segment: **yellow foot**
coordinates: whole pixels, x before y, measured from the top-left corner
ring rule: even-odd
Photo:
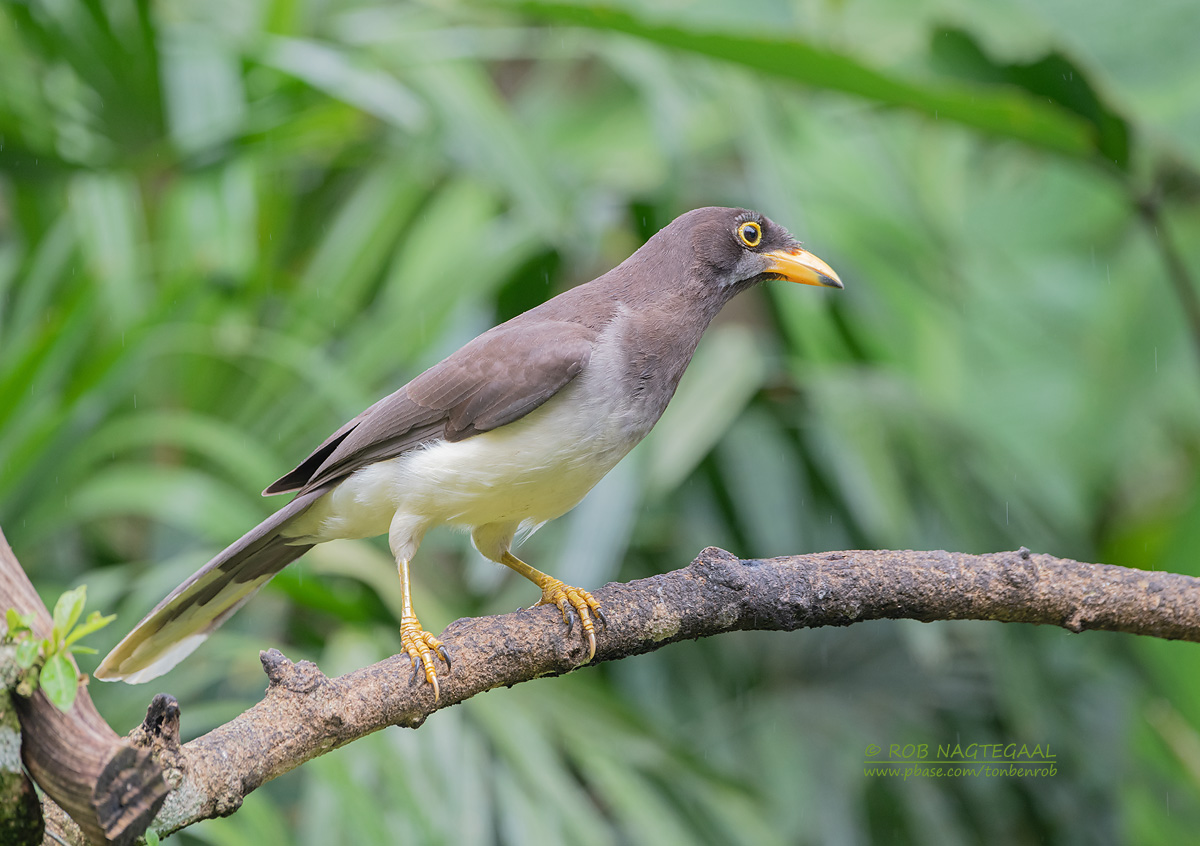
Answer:
[[[451,659],[440,641],[427,631],[423,630],[417,618],[415,616],[402,618],[400,629],[402,646],[409,656],[414,669],[414,679],[422,668],[426,680],[432,687],[436,703],[439,697],[439,685],[437,676],[435,654],[440,655],[447,665],[447,669],[451,669]]]
[[[596,645],[593,615],[603,624],[607,625],[600,604],[588,591],[568,585],[553,577],[544,576],[544,581],[540,582],[543,591],[542,598],[536,605],[554,605],[558,607],[568,628],[568,637],[572,630],[572,618],[567,608],[573,608],[580,618],[582,628],[588,644],[588,656],[584,663],[590,662],[595,657]]]

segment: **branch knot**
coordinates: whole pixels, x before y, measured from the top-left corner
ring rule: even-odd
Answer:
[[[328,679],[314,663],[308,661],[292,662],[277,649],[273,648],[260,652],[260,659],[269,681],[269,689],[282,688],[292,693],[303,694],[312,693],[327,683]]]

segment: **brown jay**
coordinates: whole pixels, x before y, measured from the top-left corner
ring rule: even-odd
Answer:
[[[679,216],[616,268],[486,332],[339,428],[294,469],[266,488],[263,495],[296,492],[296,498],[223,551],[165,598],[101,663],[96,678],[142,682],[157,677],[181,661],[279,571],[318,542],[387,534],[402,584],[401,638],[403,647],[438,697],[437,655],[450,662],[439,640],[421,627],[411,604],[409,566],[427,529],[444,524],[467,529],[480,553],[517,571],[542,589],[540,604],[556,604],[569,627],[571,612],[579,617],[591,661],[595,652],[594,618],[600,614],[599,603],[589,593],[534,569],[510,552],[517,531],[531,531],[570,510],[659,420],[710,321],[730,298],[764,280],[782,279],[804,284],[842,288],[834,271],[768,218],[746,209],[700,208]]]

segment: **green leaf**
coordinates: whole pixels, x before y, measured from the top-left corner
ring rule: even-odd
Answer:
[[[37,660],[43,641],[39,639],[31,638],[22,641],[16,646],[15,659],[18,666],[23,669],[29,669]]]
[[[61,711],[65,712],[70,709],[75,699],[78,685],[75,668],[66,655],[60,652],[50,657],[41,671],[40,684],[48,699]]]
[[[331,322],[348,319],[367,301],[372,283],[376,280],[422,195],[418,170],[410,161],[384,160],[365,172],[339,208],[329,214],[324,235],[314,247],[313,256],[298,283],[305,292],[304,300],[319,308],[324,320]]]
[[[1075,157],[1089,158],[1097,151],[1091,128],[1078,116],[1018,90],[978,85],[918,83],[878,71],[846,55],[793,38],[777,38],[696,31],[648,22],[627,13],[602,6],[592,7],[540,2],[522,2],[510,7],[549,22],[625,33],[655,43],[732,62],[768,74],[825,89],[856,95],[882,104],[910,109],[938,119],[952,120],[995,136],[1006,137]]]
[[[147,829],[144,835],[146,846],[158,846],[160,840],[157,831],[151,828],[152,829]]]
[[[144,271],[145,251],[138,246],[145,241],[144,214],[135,177],[125,172],[76,171],[71,177],[68,192],[73,221],[79,236],[81,257],[89,275],[96,281],[101,297],[101,306],[108,315],[103,324],[108,330],[131,327],[152,302]]]
[[[81,585],[77,588],[61,595],[56,603],[53,614],[54,630],[54,639],[56,643],[61,643],[62,639],[74,626],[83,610],[86,600],[86,585]]]
[[[1083,68],[1059,51],[1052,51],[1030,62],[1002,63],[988,56],[972,34],[959,28],[942,28],[934,32],[931,41],[931,55],[936,65],[962,79],[968,79],[992,85],[1012,85],[1040,98],[1046,98],[1090,124],[1094,131],[1094,141],[1098,154],[1125,172],[1130,168],[1130,131],[1128,122],[1102,99]]]
[[[143,516],[210,537],[222,537],[246,518],[246,501],[237,499],[237,490],[228,486],[222,480],[190,468],[127,463],[106,468],[93,474],[73,492],[68,504],[75,517],[82,520],[106,520],[118,514]]]
[[[12,638],[21,631],[31,631],[32,624],[35,616],[33,612],[22,614],[18,613],[15,608],[8,608],[5,613],[5,618],[8,638]]]
[[[259,58],[265,65],[274,67],[363,110],[402,129],[417,130],[427,121],[427,113],[423,103],[391,74],[382,69],[364,65],[362,53],[339,49],[326,42],[304,39],[267,36],[264,40]]]
[[[158,38],[166,72],[163,76],[164,94],[170,135],[182,151],[196,155],[230,142],[242,130],[246,107],[243,80],[239,72],[239,58],[232,44],[225,40],[204,36],[203,28],[177,25],[163,27]]]
[[[106,626],[115,619],[117,615],[102,616],[99,611],[93,611],[84,622],[71,631],[64,641],[64,647],[69,647],[81,638]],[[92,652],[96,651],[83,647],[75,646],[74,652]]]

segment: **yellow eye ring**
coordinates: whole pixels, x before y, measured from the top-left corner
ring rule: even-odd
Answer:
[[[740,224],[736,231],[741,242],[746,246],[752,248],[756,247],[761,243],[762,237],[761,226],[756,222],[751,221]]]

